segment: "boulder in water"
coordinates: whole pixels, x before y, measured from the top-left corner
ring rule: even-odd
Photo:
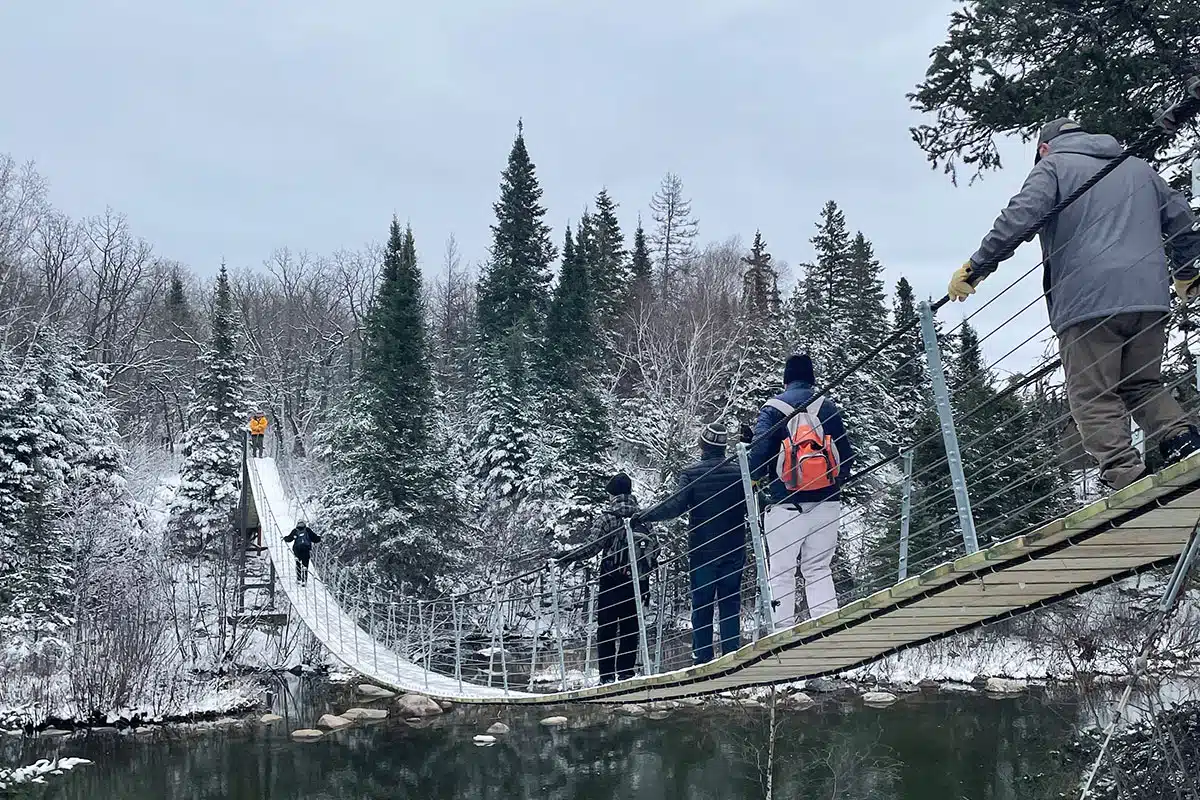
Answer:
[[[1028,682],[1023,680],[1010,679],[997,677],[992,677],[987,680],[985,686],[986,691],[992,694],[1009,695],[1021,693],[1028,688]]]
[[[291,738],[296,741],[306,742],[315,741],[323,737],[324,733],[322,731],[314,729],[299,729],[291,732]]]
[[[540,722],[543,726],[550,727],[560,727],[567,724],[569,721],[567,717],[563,716],[551,716],[542,719]]]
[[[260,718],[260,722],[264,724],[271,724],[283,720],[283,717],[277,714],[271,713],[267,713]]]
[[[862,695],[863,702],[870,706],[881,707],[889,705],[893,703],[897,700],[897,696],[889,692],[879,691],[869,691]]]
[[[646,707],[639,704],[629,704],[618,707],[619,712],[627,716],[642,716],[646,714]]]
[[[341,729],[353,725],[351,720],[341,716],[330,714],[325,714],[317,721],[317,726],[321,728],[325,728],[332,731]]]
[[[473,741],[476,746],[491,746],[495,744],[496,740],[496,736],[485,734],[481,734],[473,736]]]
[[[359,684],[357,687],[357,693],[364,697],[374,699],[389,699],[395,697],[395,693],[389,690],[370,684]]]
[[[384,719],[388,716],[388,710],[384,709],[353,707],[347,710],[340,716],[345,719],[353,721],[376,721]]]
[[[427,696],[416,694],[404,694],[395,701],[400,716],[407,718],[422,718],[440,715],[443,711],[442,707],[435,701]]]
[[[787,704],[792,707],[798,709],[808,709],[815,705],[815,701],[807,694],[803,692],[797,692],[787,698]]]
[[[487,730],[487,734],[495,736],[496,735],[504,735],[510,733],[510,728],[504,723],[499,721],[492,724]]]

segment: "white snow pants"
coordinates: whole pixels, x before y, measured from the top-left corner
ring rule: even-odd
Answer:
[[[838,500],[815,503],[800,503],[801,512],[791,505],[773,505],[766,510],[764,523],[768,550],[769,580],[774,608],[771,616],[776,630],[796,625],[796,590],[795,569],[799,557],[809,612],[812,619],[836,610],[838,606],[831,565],[838,538],[841,504]]]

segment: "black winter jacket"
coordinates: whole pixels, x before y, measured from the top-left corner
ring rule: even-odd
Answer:
[[[658,522],[689,514],[689,548],[692,564],[698,566],[710,563],[716,559],[742,553],[746,539],[746,504],[740,469],[733,463],[721,463],[725,455],[714,449],[705,451],[703,459],[680,472],[676,491],[664,501],[638,516],[638,522]]]
[[[300,525],[294,528],[283,540],[285,542],[292,542],[292,548],[294,552],[306,552],[311,551],[312,545],[321,541],[321,537],[309,527]]]

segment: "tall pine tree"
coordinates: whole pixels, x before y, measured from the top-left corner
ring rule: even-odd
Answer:
[[[169,529],[184,547],[203,548],[220,536],[229,534],[238,497],[240,462],[241,433],[246,421],[245,393],[247,385],[246,364],[237,316],[233,306],[227,269],[222,263],[214,290],[208,343],[199,357],[201,370],[192,412],[194,422],[185,439],[186,456],[181,472],[181,479],[172,508]]]
[[[638,223],[635,230],[634,243],[630,264],[630,278],[631,292],[634,303],[638,306],[649,302],[653,299],[652,266],[651,258],[647,245],[645,232],[639,215]]]
[[[477,301],[481,343],[480,388],[485,401],[478,412],[472,450],[473,471],[481,481],[482,495],[497,501],[519,502],[530,478],[526,468],[533,450],[531,405],[537,404],[531,383],[531,358],[549,301],[550,263],[557,254],[550,240],[550,228],[542,221],[546,211],[540,202],[542,192],[519,125],[506,169],[502,173],[500,199],[493,205],[496,215],[490,259],[479,282]]]
[[[547,308],[550,265],[556,254],[550,238],[550,228],[543,220],[546,210],[540,203],[542,192],[523,137],[523,128],[520,124],[501,181],[500,199],[493,205],[497,221],[491,226],[493,237],[490,258],[479,281],[478,298],[480,330],[485,344],[499,343],[514,330],[539,324]]]
[[[381,578],[394,587],[407,583],[419,586],[433,585],[464,557],[459,511],[442,444],[431,429],[434,410],[430,354],[428,347],[421,275],[411,226],[403,230],[393,217],[385,247],[380,280],[365,323],[363,369],[354,392],[318,440],[334,476],[325,489],[324,504],[329,516],[327,523],[350,534],[339,549],[343,559],[372,564]]]

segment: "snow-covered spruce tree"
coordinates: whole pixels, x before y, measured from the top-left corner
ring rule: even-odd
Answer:
[[[556,255],[540,199],[542,193],[519,126],[501,181],[499,200],[493,205],[496,215],[490,257],[480,278],[477,299],[480,340],[480,401],[469,421],[473,423],[472,470],[479,480],[479,495],[487,501],[519,502],[523,494],[534,440],[530,407],[536,405],[530,368],[533,345],[542,327],[549,298],[550,264]]]
[[[242,430],[248,417],[244,399],[248,381],[237,317],[233,307],[227,270],[223,263],[217,278],[211,312],[209,338],[199,358],[200,372],[191,413],[193,423],[185,438],[185,459],[181,472],[181,480],[171,510],[168,530],[180,547],[197,551],[202,550],[217,538],[231,534],[238,497]]]
[[[586,217],[581,223],[581,246],[573,245],[569,228],[564,243],[562,265],[547,317],[539,367],[543,393],[541,440],[558,449],[553,480],[561,492],[554,516],[554,527],[561,537],[584,520],[601,497],[605,477],[611,470],[612,435],[606,406],[602,399],[603,333],[599,325],[598,292],[591,278],[599,258],[596,221]]]
[[[546,210],[540,203],[542,192],[523,137],[523,128],[519,127],[501,180],[500,199],[493,205],[497,220],[491,227],[493,238],[489,259],[481,275],[478,288],[478,313],[481,335],[485,345],[495,345],[504,341],[513,330],[533,322],[540,325],[549,302],[550,264],[556,256],[550,228],[543,220]]]
[[[0,503],[0,613],[6,632],[53,632],[71,621],[77,611],[73,587],[77,573],[75,560],[80,544],[71,516],[82,509],[91,516],[115,514],[123,486],[122,461],[117,430],[100,367],[90,362],[80,348],[44,337],[35,342],[20,367],[6,355],[0,357]]]
[[[902,277],[897,281],[892,310],[893,329],[901,332],[899,340],[893,349],[892,368],[888,391],[895,404],[895,417],[891,437],[897,451],[913,445],[916,420],[932,403],[929,380],[913,290],[906,278]]]
[[[828,386],[851,365],[859,362],[890,334],[890,326],[882,281],[882,268],[864,235],[849,236],[842,211],[831,201],[824,206],[816,235],[812,239],[817,258],[804,266],[804,276],[793,302],[795,338],[801,348],[810,353],[816,366],[818,385]],[[866,365],[842,378],[829,392],[840,406],[861,467],[874,463],[889,450],[889,429],[879,421],[895,419],[896,409],[890,393],[889,382],[894,362],[887,352],[873,357]],[[847,487],[847,496],[853,501],[860,501],[879,488],[876,482],[854,482]]]
[[[326,526],[352,535],[339,549],[342,556],[373,565],[385,580],[397,586],[403,581],[425,586],[434,583],[460,554],[461,534],[452,482],[433,446],[431,431],[433,400],[430,354],[427,346],[421,276],[411,227],[403,230],[393,217],[384,251],[381,278],[365,324],[363,370],[340,418],[321,439],[322,453],[331,467],[323,502],[329,513]]]
[[[788,354],[788,338],[784,324],[777,272],[760,231],[756,231],[750,253],[741,259],[745,266],[741,304],[741,323],[738,327],[741,351],[730,392],[734,415],[738,420],[752,425],[763,404],[779,390],[782,365]]]
[[[595,198],[595,212],[591,219],[590,246],[585,254],[590,291],[594,299],[593,323],[602,345],[606,351],[610,350],[624,320],[630,297],[630,266],[624,243],[624,238],[616,214],[617,205],[602,188]]]
[[[634,237],[634,244],[630,260],[630,285],[631,297],[635,306],[639,308],[653,300],[652,264],[650,254],[647,245],[645,232],[639,215]]]

